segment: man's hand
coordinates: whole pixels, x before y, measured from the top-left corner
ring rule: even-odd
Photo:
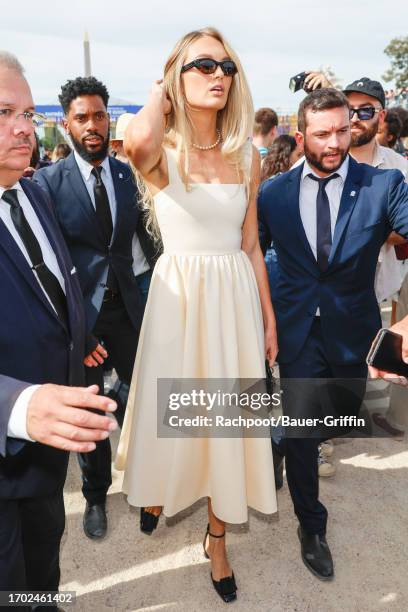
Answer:
[[[307,76],[305,79],[303,88],[306,92],[310,92],[315,90],[319,88],[332,88],[333,86],[332,84],[322,72],[307,72]]]
[[[408,363],[408,316],[407,316],[389,328],[393,332],[401,335],[403,339],[402,344],[402,357],[404,362]],[[404,386],[408,386],[408,382],[406,378],[394,373],[379,370],[369,365],[369,373],[371,378],[381,378]]]
[[[87,388],[79,388],[50,384],[44,384],[34,392],[28,405],[27,414],[27,433],[35,441],[67,451],[82,452],[89,452],[96,448],[95,442],[105,439],[117,428],[117,422],[108,416],[102,416],[89,411],[88,408],[100,410],[106,412],[112,412],[116,410],[116,404],[112,399],[98,395],[98,385],[93,385]]]
[[[101,344],[98,344],[96,348],[88,355],[84,359],[84,364],[88,367],[96,367],[104,363],[104,361],[108,356],[107,352]]]
[[[386,244],[393,245],[393,246],[397,245],[406,244],[408,241],[407,239],[397,233],[393,231],[392,231],[386,241]]]

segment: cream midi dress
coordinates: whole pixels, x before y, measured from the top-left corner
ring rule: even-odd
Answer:
[[[136,506],[162,506],[164,516],[172,516],[204,497],[211,497],[214,514],[226,523],[246,523],[249,506],[268,515],[277,511],[271,443],[270,438],[162,438],[157,436],[157,378],[263,378],[265,374],[265,357],[262,313],[255,274],[248,256],[241,249],[243,223],[248,205],[244,184],[193,184],[191,191],[187,191],[179,175],[174,150],[166,148],[169,178],[169,185],[155,196],[154,203],[163,243],[163,253],[158,260],[153,273],[136,358],[125,418],[116,459],[116,468],[124,471],[123,491],[127,494],[129,504]],[[248,142],[248,160],[252,145]]]

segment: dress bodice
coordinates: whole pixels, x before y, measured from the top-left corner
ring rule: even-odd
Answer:
[[[165,253],[170,254],[182,253],[189,254],[222,254],[236,252],[241,249],[242,236],[242,225],[245,217],[247,206],[246,190],[244,184],[221,184],[195,183],[187,190],[179,174],[174,150],[165,148],[168,166],[169,184],[154,197],[156,215],[160,229]]]

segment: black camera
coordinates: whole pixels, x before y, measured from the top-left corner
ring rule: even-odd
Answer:
[[[292,77],[289,82],[289,89],[294,93],[305,87],[304,86],[305,78],[306,78],[308,73],[304,72],[302,72]]]

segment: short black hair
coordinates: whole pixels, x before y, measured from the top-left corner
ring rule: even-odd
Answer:
[[[397,114],[401,120],[402,124],[402,128],[400,136],[402,138],[404,138],[408,136],[408,109],[404,109],[404,108],[399,106],[397,107],[392,107],[392,109],[393,113]]]
[[[345,107],[350,109],[350,106],[346,96],[339,90],[332,88],[322,88],[313,91],[304,98],[299,106],[298,115],[298,130],[304,134],[306,129],[306,114],[308,111],[315,112]]]
[[[61,87],[61,93],[59,96],[59,100],[65,115],[68,114],[71,102],[79,96],[90,95],[97,95],[101,97],[107,109],[109,98],[109,93],[105,85],[94,77],[90,76],[91,77],[78,77],[72,80],[68,80],[66,84]]]
[[[389,141],[389,145],[392,149],[396,143],[401,134],[403,127],[403,123],[400,117],[398,112],[391,108],[387,112],[385,117],[385,121],[387,125],[388,136],[392,136]]]

